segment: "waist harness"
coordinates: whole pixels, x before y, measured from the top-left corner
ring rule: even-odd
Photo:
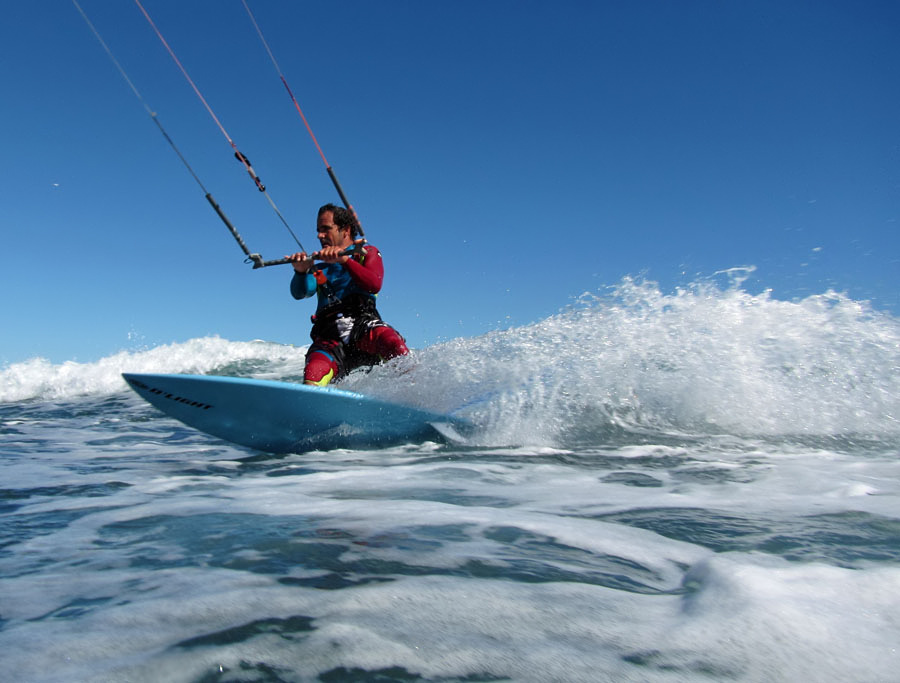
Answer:
[[[346,345],[353,347],[361,335],[371,328],[387,325],[382,320],[375,303],[374,297],[368,294],[352,293],[341,300],[327,305],[310,317],[313,324],[310,334],[312,340],[328,339],[342,342]]]

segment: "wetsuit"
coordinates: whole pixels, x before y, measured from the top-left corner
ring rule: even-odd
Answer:
[[[408,353],[405,341],[395,330],[384,322],[376,309],[375,296],[381,289],[384,273],[382,257],[376,247],[367,244],[344,264],[334,263],[321,265],[327,284],[319,286],[313,273],[294,273],[290,288],[292,296],[296,299],[302,299],[318,294],[317,312],[312,317],[313,326],[310,335],[313,342],[306,355],[305,381],[323,386],[360,366],[371,365]]]

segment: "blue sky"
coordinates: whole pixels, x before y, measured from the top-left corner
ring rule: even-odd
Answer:
[[[768,1],[535,2],[506,0],[297,2],[248,0],[279,64],[365,226],[368,238],[384,252],[387,274],[379,309],[416,347],[543,319],[585,292],[601,293],[628,275],[647,276],[667,290],[737,265],[758,267],[746,287],[788,300],[836,289],[898,316],[900,261],[900,5],[894,2]],[[288,265],[254,271],[69,0],[4,3],[0,39],[4,168],[0,199],[3,244],[0,365],[42,355],[54,362],[95,360],[111,353],[210,335],[306,344],[312,303],[290,299]],[[249,157],[282,213],[307,247],[315,246],[315,210],[324,202],[337,200],[324,168],[239,0],[143,1],[146,8],[241,151]],[[79,1],[181,151],[253,250],[274,259],[296,250],[293,240],[232,155],[232,150],[133,2]]]

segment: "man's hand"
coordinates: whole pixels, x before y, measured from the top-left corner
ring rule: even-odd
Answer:
[[[319,251],[313,254],[313,258],[320,260],[326,263],[338,263],[342,264],[347,262],[350,258],[350,254],[346,254],[346,247],[340,246],[326,246]]]
[[[291,263],[295,271],[299,273],[307,273],[313,268],[314,264],[313,258],[309,257],[305,252],[300,252],[293,254],[286,257]]]

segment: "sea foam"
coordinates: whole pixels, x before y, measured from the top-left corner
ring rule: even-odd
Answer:
[[[205,337],[178,343],[172,343],[141,351],[122,351],[92,363],[82,363],[71,361],[55,364],[43,358],[35,358],[9,365],[0,371],[0,402],[12,402],[33,399],[51,400],[72,398],[77,396],[113,394],[125,390],[126,385],[121,376],[122,372],[217,374],[232,374],[245,363],[254,368],[264,366],[270,369],[282,366],[288,372],[295,370],[298,364],[302,373],[304,349],[260,341],[242,342],[230,341],[217,337]]]
[[[752,294],[741,286],[746,270],[725,273],[726,283],[708,278],[666,294],[654,283],[627,278],[609,291],[585,294],[557,314],[535,323],[432,345],[370,371],[357,371],[341,383],[341,387],[440,412],[459,412],[485,427],[486,445],[564,446],[611,437],[623,430],[634,433],[830,436],[843,437],[896,435],[900,429],[900,320],[832,290],[795,301],[780,301],[767,292]],[[137,352],[121,352],[93,363],[53,363],[37,358],[0,369],[0,402],[122,393],[121,372],[206,373],[301,381],[305,348],[262,342],[231,341],[209,336]]]

